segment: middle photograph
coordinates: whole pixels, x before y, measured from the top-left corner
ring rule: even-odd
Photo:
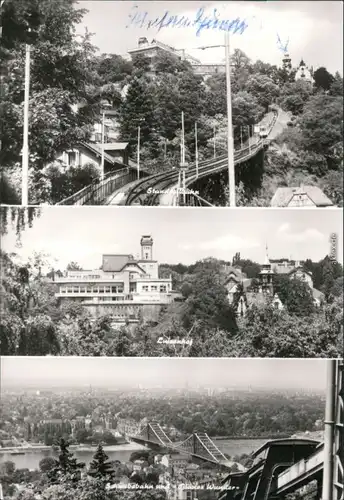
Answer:
[[[153,209],[98,207],[46,207],[37,208],[1,207],[2,237],[1,261],[2,301],[0,351],[1,355],[119,356],[236,357],[339,357],[343,351],[343,244],[341,211],[334,209],[323,210],[219,209]]]

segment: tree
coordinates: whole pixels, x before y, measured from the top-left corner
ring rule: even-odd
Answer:
[[[232,104],[233,110],[233,126],[238,127],[248,125],[252,125],[258,122],[262,117],[264,113],[264,109],[262,105],[259,104],[259,99],[252,94],[246,91],[241,91],[243,92],[239,92],[233,96]]]
[[[105,84],[109,83],[124,82],[128,76],[132,75],[133,67],[133,63],[124,59],[124,58],[119,55],[113,54],[102,54],[94,59],[95,70],[101,79]]]
[[[252,75],[247,82],[246,91],[250,93],[257,98],[258,103],[267,111],[269,105],[275,101],[279,94],[279,88],[268,76],[262,75]]]
[[[314,303],[311,289],[307,283],[297,279],[291,279],[287,276],[281,275],[276,275],[274,282],[274,288],[283,304],[284,304],[290,314],[294,314],[298,316],[307,316],[313,312],[314,312]]]
[[[220,279],[211,262],[204,262],[201,269],[195,273],[192,285],[193,287],[192,293],[185,302],[185,308],[183,316],[183,323],[185,328],[190,328],[194,322],[200,322],[203,326],[214,327],[218,327],[232,333],[236,331],[236,326],[235,315],[228,302],[227,291],[220,281]]]
[[[76,262],[74,261],[72,261],[67,265],[66,270],[69,271],[81,271],[83,270],[81,266]]]
[[[269,304],[250,306],[240,330],[245,332],[245,336],[238,335],[234,340],[236,347],[236,356],[271,357],[339,357],[343,345],[343,341],[341,329],[342,313],[337,304],[328,307],[322,312],[316,312],[304,317],[300,317],[295,314],[291,315],[286,311],[275,311]]]
[[[43,472],[48,472],[54,468],[56,464],[56,460],[54,458],[50,457],[45,457],[39,461],[39,469]]]
[[[305,149],[317,153],[328,155],[332,146],[341,141],[342,133],[343,107],[343,97],[335,97],[319,94],[310,98],[304,108],[304,112],[299,119],[299,123],[303,138],[303,142]]]
[[[101,444],[99,444],[97,448],[96,452],[91,463],[90,464],[88,474],[93,477],[100,479],[108,480],[113,476],[114,470],[111,463],[108,458],[109,458],[105,453]]]
[[[79,463],[77,460],[69,450],[69,446],[67,442],[63,439],[61,439],[59,444],[60,452],[58,460],[55,460],[55,467],[51,468],[48,474],[49,477],[52,482],[57,482],[61,477],[69,477],[72,481],[76,481],[80,479],[80,475],[81,469],[83,469],[85,465],[84,463]]]
[[[312,94],[312,90],[310,85],[308,83],[301,80],[296,80],[298,81],[284,85],[282,89],[281,95],[279,99],[281,107],[287,111],[291,111],[294,115],[298,115],[303,112],[304,106],[309,99]]]
[[[314,71],[313,77],[315,84],[316,88],[326,90],[324,91],[329,91],[333,82],[334,82],[334,78],[332,74],[329,73],[325,67],[319,67],[318,69]]]
[[[12,476],[14,473],[16,469],[15,463],[7,460],[1,464],[1,473],[6,474],[4,475]]]
[[[141,144],[144,146],[146,142],[150,142],[152,136],[154,124],[154,113],[155,105],[150,88],[146,80],[143,78],[134,77],[131,83],[126,96],[120,110],[120,128],[122,138],[128,141],[132,147],[137,144],[137,139],[138,127],[140,124]]]
[[[19,0],[9,0],[4,3],[2,15],[3,29],[2,40],[5,44],[7,71],[3,81],[6,91],[0,105],[0,124],[2,131],[1,165],[10,175],[12,171],[21,160],[21,153],[23,118],[23,101],[25,44],[28,40],[31,45],[30,130],[29,144],[30,152],[30,164],[35,172],[39,171],[48,163],[54,160],[56,153],[74,145],[81,140],[87,140],[94,122],[99,113],[100,98],[95,92],[96,76],[90,67],[89,62],[93,55],[94,49],[90,42],[90,36],[87,32],[79,43],[75,35],[75,27],[81,20],[86,10],[75,8],[75,0],[68,0],[64,2],[36,1],[26,3]],[[76,112],[75,104],[79,106]]]
[[[343,79],[339,72],[336,72],[334,78],[334,79],[330,87],[330,95],[337,96],[343,96]]]

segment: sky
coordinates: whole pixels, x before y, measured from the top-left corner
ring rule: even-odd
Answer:
[[[153,248],[153,258],[160,263],[176,264],[180,262],[187,265],[208,257],[212,257],[230,261],[236,252],[240,252],[242,258],[248,258],[260,263],[264,262],[266,253],[265,249],[267,244],[269,258],[290,258],[303,261],[306,257],[318,262],[330,252],[330,233],[338,234],[337,247],[338,260],[343,263],[343,215],[340,209],[296,209],[246,208],[242,209],[204,208],[110,207],[95,207],[89,206],[73,207],[51,206],[42,208],[41,216],[34,220],[33,227],[25,230],[21,236],[21,247],[18,248],[16,235],[9,222],[9,233],[2,238],[2,250],[9,253],[17,253],[18,261],[25,262],[36,252],[51,255],[48,259],[50,268],[64,270],[70,261],[76,261],[85,269],[99,269],[103,254],[131,254],[136,258],[140,251],[140,239],[142,235],[151,235],[154,241]]]
[[[2,357],[0,366],[1,386],[3,390],[11,386],[43,388],[52,387],[81,387],[86,386],[114,388],[120,389],[140,386],[148,389],[153,387],[178,388],[188,387],[239,388],[249,388],[316,390],[323,391],[326,386],[327,359],[285,359],[195,358],[95,358],[73,357]]]
[[[194,21],[198,9],[203,7],[206,15],[211,15],[215,7],[221,20],[240,18],[246,19],[248,26],[244,33],[231,35],[231,51],[238,48],[244,51],[252,61],[259,59],[279,66],[283,55],[277,43],[277,32],[283,43],[289,40],[288,51],[295,66],[299,65],[300,59],[304,59],[307,65],[317,67],[324,66],[333,74],[336,70],[343,74],[343,5],[341,1],[255,1],[211,2],[173,1],[164,2],[152,1],[131,1],[95,0],[93,1],[80,1],[79,6],[89,11],[84,17],[82,22],[78,27],[78,32],[82,34],[87,26],[89,32],[94,33],[93,42],[102,53],[113,53],[124,55],[131,49],[136,48],[139,37],[146,36],[149,41],[156,39],[177,49],[185,49],[188,53],[204,62],[222,62],[224,58],[224,48],[217,48],[199,51],[199,47],[224,43],[224,32],[203,29],[200,36],[196,36],[195,27],[177,28],[166,27],[157,32],[157,28],[143,28],[130,24],[130,15],[137,5],[140,12],[146,12],[149,20],[162,16],[167,9],[171,15],[185,16]]]

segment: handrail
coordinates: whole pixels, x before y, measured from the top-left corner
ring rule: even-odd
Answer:
[[[136,176],[137,174],[135,169],[129,166],[125,166],[115,172],[108,172],[102,180],[98,179],[79,191],[61,201],[56,205],[84,205],[91,204],[95,205],[103,203],[105,199],[113,193],[113,191],[123,186],[129,182],[136,180]],[[148,174],[142,172],[143,177]]]
[[[324,463],[324,449],[318,450],[306,459],[301,460],[280,474],[277,479],[277,490],[288,485],[289,483],[310,472],[316,467]]]

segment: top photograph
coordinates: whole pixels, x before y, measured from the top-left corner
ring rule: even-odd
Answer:
[[[0,67],[1,85],[0,200],[3,205],[95,205],[225,207],[343,207],[343,4],[338,1],[242,1],[225,3],[180,1],[160,2],[45,0],[1,0]]]

